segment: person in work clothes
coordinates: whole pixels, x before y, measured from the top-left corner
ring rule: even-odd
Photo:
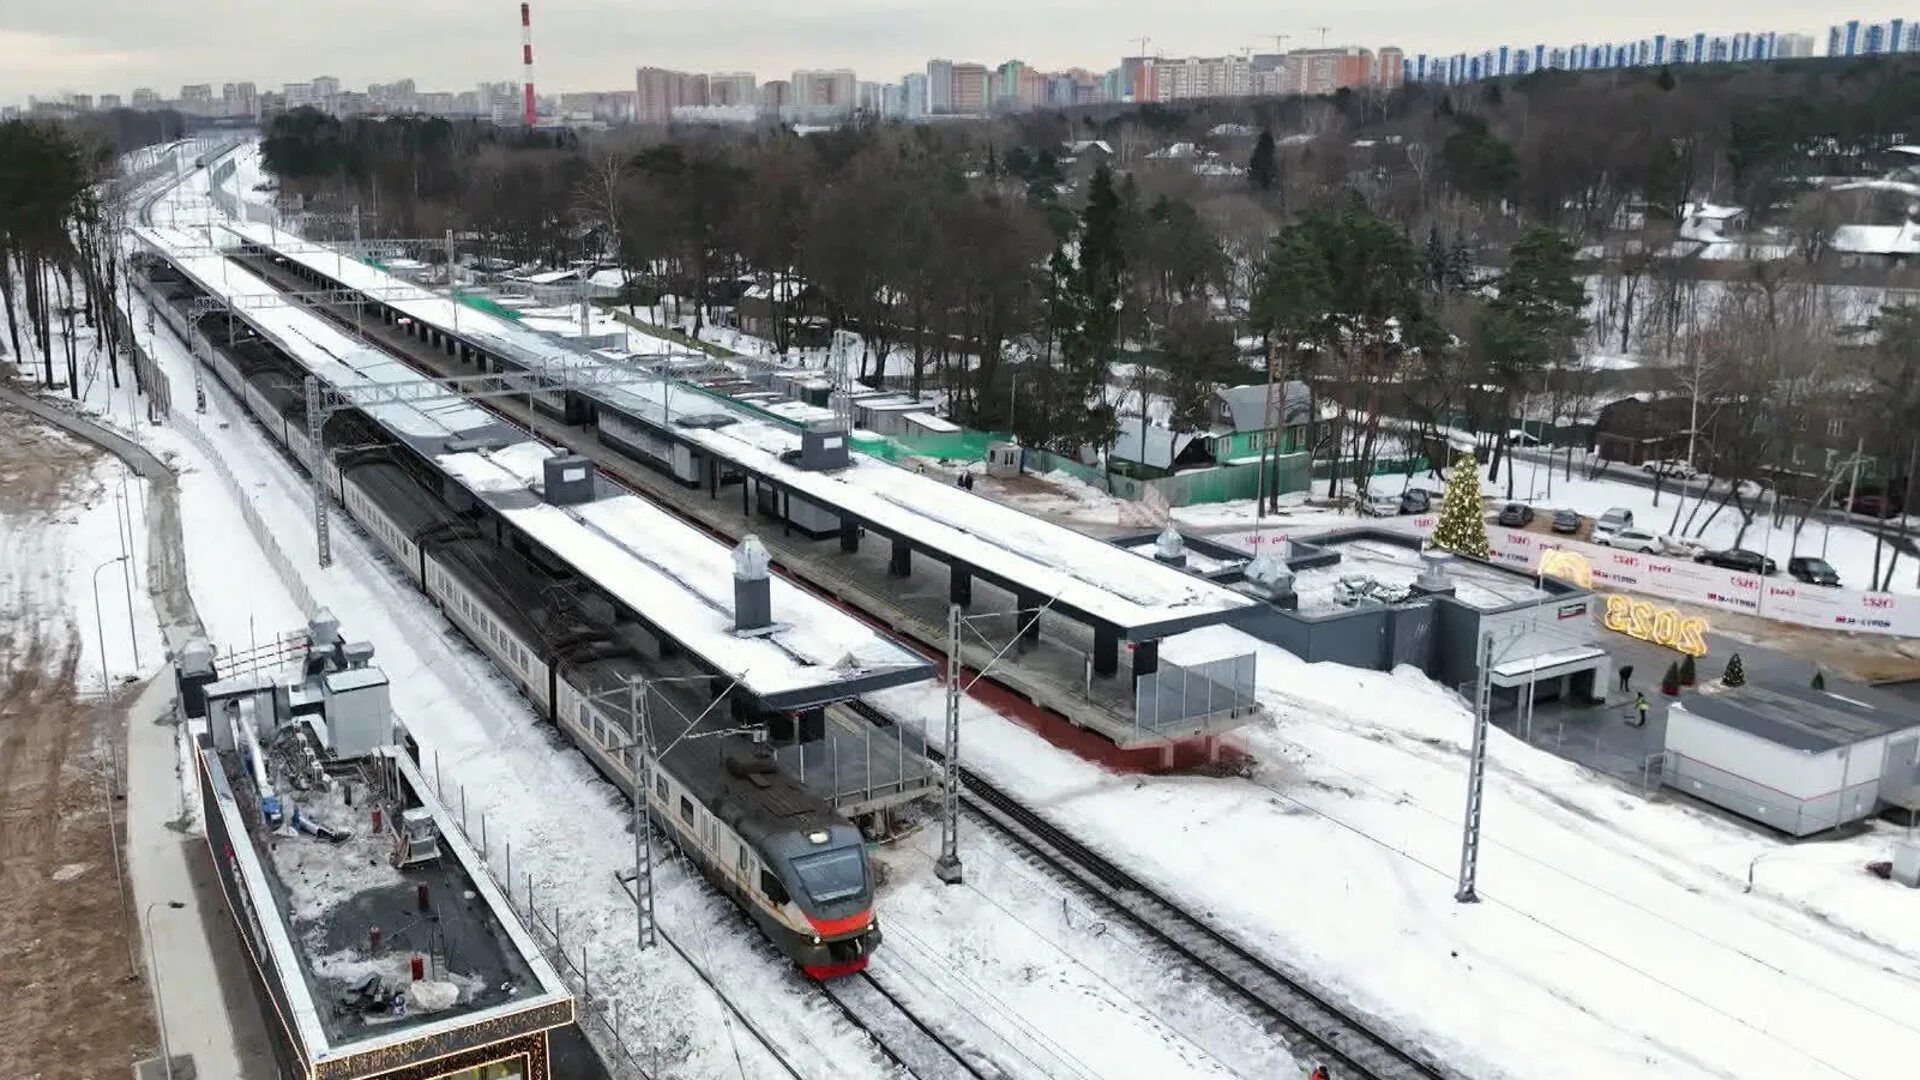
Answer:
[[[1635,726],[1643,727],[1646,725],[1650,704],[1644,693],[1636,693],[1635,704]]]

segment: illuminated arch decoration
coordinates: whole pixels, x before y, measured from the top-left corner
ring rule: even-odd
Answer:
[[[1592,589],[1592,571],[1588,558],[1576,552],[1563,549],[1548,549],[1541,552],[1539,567],[1539,573],[1587,589]]]
[[[1603,622],[1607,629],[1696,657],[1704,656],[1707,652],[1705,638],[1708,628],[1707,619],[1686,615],[1673,607],[1657,607],[1653,603],[1618,594],[1604,596],[1606,607]]]

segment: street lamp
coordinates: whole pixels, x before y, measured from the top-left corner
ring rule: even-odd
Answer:
[[[157,955],[153,947],[153,935],[151,917],[153,910],[161,902],[154,902],[146,905],[143,915],[143,923],[146,930],[150,977],[155,1000],[156,1015],[161,1041],[161,1052],[164,1074],[168,1080],[172,1080],[170,1041],[167,1031],[161,983],[157,963]],[[185,909],[186,904],[178,901],[166,901],[166,907],[175,910]]]
[[[128,561],[129,556],[124,554],[104,561],[93,570],[93,596],[96,613],[96,627],[101,655],[103,692],[105,696],[107,706],[110,711],[112,695],[108,671],[108,663],[104,645],[104,622],[99,598],[98,579],[100,572],[111,566]]]

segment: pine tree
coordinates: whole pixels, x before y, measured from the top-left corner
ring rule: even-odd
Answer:
[[[1455,461],[1453,475],[1449,477],[1432,539],[1433,546],[1462,555],[1483,559],[1488,557],[1489,549],[1476,461],[1472,453],[1464,453]]]
[[[1248,170],[1249,180],[1255,188],[1261,191],[1270,191],[1275,187],[1278,177],[1276,145],[1270,131],[1263,130],[1251,154]]]
[[[1678,663],[1670,663],[1663,676],[1661,683],[1661,692],[1668,696],[1678,696],[1681,685],[1681,675]]]
[[[1747,684],[1742,659],[1737,652],[1730,656],[1721,680],[1722,684],[1727,687],[1739,687]]]
[[[1816,669],[1811,681],[1811,688],[1815,690],[1822,691],[1826,690],[1824,675],[1820,670]]]
[[[1679,671],[1680,682],[1682,686],[1695,686],[1697,677],[1695,658],[1690,654],[1686,654],[1680,662]]]

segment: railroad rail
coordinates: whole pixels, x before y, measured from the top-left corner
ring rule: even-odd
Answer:
[[[983,1071],[912,1011],[867,970],[820,984],[823,991],[855,1026],[867,1034],[890,1060],[918,1080],[998,1080],[1005,1075],[989,1066]]]
[[[1228,991],[1277,1023],[1297,1056],[1319,1060],[1336,1080],[1453,1080],[1457,1075],[1390,1039],[1298,979],[1261,958],[1052,823],[980,775],[962,765],[962,806],[974,817],[1014,842],[1097,906],[1106,909],[1191,963]],[[894,718],[863,700],[850,705],[876,723],[898,724]],[[941,753],[929,745],[928,756],[938,757]]]

